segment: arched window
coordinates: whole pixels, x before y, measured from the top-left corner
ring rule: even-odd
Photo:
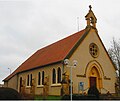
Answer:
[[[32,86],[32,73],[30,76],[30,86]]]
[[[44,85],[44,75],[45,75],[43,70],[42,73],[42,85]]]
[[[29,86],[29,75],[27,75],[27,86]]]
[[[38,85],[42,84],[41,83],[41,75],[39,71],[38,76]]]
[[[19,91],[21,92],[21,87],[23,86],[22,81],[22,77],[20,77],[20,87]]]
[[[57,80],[59,84],[61,81],[61,70],[62,69],[58,68],[58,72],[57,75],[58,73]]]
[[[53,69],[52,74],[52,82],[53,84],[56,83],[56,73],[55,69]]]
[[[22,85],[22,77],[20,77],[20,88]]]

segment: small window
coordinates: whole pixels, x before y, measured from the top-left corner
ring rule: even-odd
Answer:
[[[38,76],[38,85],[42,84],[41,83],[41,75],[39,71]]]
[[[19,92],[23,91],[22,90],[22,88],[20,88],[24,86],[23,85],[22,77],[20,77],[20,85]]]
[[[32,86],[32,73],[30,76],[30,86]]]
[[[44,75],[45,75],[43,70],[42,73],[42,85],[44,85]]]
[[[22,77],[20,77],[20,88],[22,85]]]
[[[29,75],[27,75],[27,86],[29,86]]]
[[[55,84],[56,82],[56,73],[55,69],[53,69],[52,74],[52,83]]]
[[[58,79],[58,83],[62,82],[61,81],[61,70],[62,69],[58,68],[58,77],[57,75]]]

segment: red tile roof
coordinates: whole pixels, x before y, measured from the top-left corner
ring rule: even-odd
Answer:
[[[68,55],[71,50],[75,45],[81,38],[82,36],[85,32],[85,30],[81,30],[83,31],[78,32],[63,39],[54,43],[43,48],[39,50],[35,53],[22,64],[10,75],[6,78],[3,80],[6,81],[8,80],[16,74],[20,72],[36,68],[37,67],[39,67],[51,64],[52,63],[60,62],[60,61],[64,60],[64,58]]]

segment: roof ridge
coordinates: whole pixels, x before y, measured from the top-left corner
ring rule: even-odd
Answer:
[[[76,32],[75,33],[63,38],[52,43],[41,48],[36,51],[39,51],[48,47],[53,45],[54,44],[66,39],[75,35],[76,34],[81,32],[85,30],[84,28],[83,30]]]

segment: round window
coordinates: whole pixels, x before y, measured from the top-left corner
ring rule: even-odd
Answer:
[[[89,47],[90,54],[95,58],[98,57],[98,47],[95,43],[91,43]]]

